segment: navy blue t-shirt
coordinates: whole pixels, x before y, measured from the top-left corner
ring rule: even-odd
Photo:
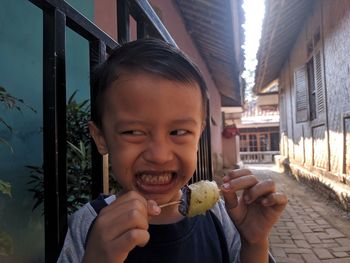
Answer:
[[[229,262],[229,256],[225,236],[220,222],[211,211],[207,211],[205,214],[196,216],[191,218],[186,218],[174,224],[158,225],[150,225],[148,230],[150,234],[150,239],[145,247],[135,247],[129,254],[125,262],[130,263],[150,262],[155,263],[193,263],[197,262],[204,263],[208,262],[223,263]],[[97,213],[107,204],[101,199],[90,202]]]

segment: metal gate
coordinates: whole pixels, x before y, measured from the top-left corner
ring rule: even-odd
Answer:
[[[67,228],[67,192],[66,159],[67,150],[66,141],[66,92],[65,51],[65,30],[66,26],[84,38],[89,41],[89,50],[90,70],[105,59],[110,51],[120,45],[112,39],[95,25],[68,4],[62,0],[28,0],[43,11],[43,117],[44,163],[44,189],[45,233],[45,262],[56,262],[58,255],[63,244]],[[124,42],[129,41],[130,15],[137,22],[137,38],[156,37],[176,45],[174,41],[153,10],[147,0],[117,0],[118,42]],[[197,170],[192,181],[196,181],[204,179],[212,180],[212,169],[210,141],[210,116],[206,116],[207,126],[201,138],[198,156]],[[102,166],[102,158],[98,153],[96,147],[92,143],[92,196],[95,197],[103,191]],[[95,105],[91,105],[91,111],[95,111]],[[93,91],[90,90],[90,96],[94,96]]]

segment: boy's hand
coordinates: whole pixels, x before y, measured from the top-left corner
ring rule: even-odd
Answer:
[[[276,222],[284,209],[288,201],[286,195],[276,192],[275,184],[272,180],[260,181],[252,174],[250,170],[243,169],[231,171],[230,173],[223,178],[224,183],[221,187],[228,213],[238,229],[241,235],[242,241],[246,244],[251,245],[266,244],[270,230]],[[242,195],[238,198],[236,194],[238,190],[243,190]]]
[[[149,224],[148,221],[150,216],[154,216],[160,214],[160,209],[157,205],[156,202],[151,200],[147,201],[139,194],[133,191],[131,191],[121,196],[120,196],[108,206],[101,210],[92,228],[87,245],[84,257],[83,262],[108,262],[119,263],[124,262],[131,250],[136,246],[145,246],[149,240],[150,237],[148,231]]]

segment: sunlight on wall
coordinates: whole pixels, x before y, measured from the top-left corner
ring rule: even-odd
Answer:
[[[321,131],[314,131],[314,138],[308,137],[301,137],[295,142],[284,133],[281,134],[280,149],[281,155],[288,157],[295,160],[300,164],[312,165],[318,168],[327,169],[328,158],[327,139],[324,127],[320,125]],[[349,174],[350,159],[350,132],[329,131],[330,151],[330,172],[337,174]],[[294,157],[291,155],[294,150]]]

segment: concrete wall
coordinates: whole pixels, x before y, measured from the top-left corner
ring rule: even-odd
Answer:
[[[281,140],[281,153],[288,157],[293,171],[306,181],[323,192],[339,200],[345,208],[349,208],[350,180],[350,93],[350,2],[346,0],[340,0],[328,1],[317,1],[314,9],[305,23],[293,48],[280,73],[280,78]],[[294,71],[307,62],[306,46],[308,40],[318,26],[321,28],[321,51],[326,109],[325,118],[321,118],[311,121],[296,123],[295,116],[295,103]],[[314,177],[310,178],[310,172]],[[323,185],[317,188],[316,185]],[[325,191],[325,187],[330,191]]]

